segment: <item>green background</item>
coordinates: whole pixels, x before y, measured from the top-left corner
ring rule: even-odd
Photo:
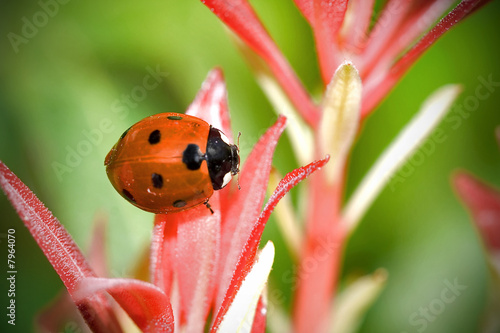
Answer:
[[[87,249],[94,218],[101,215],[109,217],[108,258],[112,276],[128,276],[148,245],[153,216],[133,207],[117,195],[107,180],[103,165],[105,155],[124,130],[145,116],[166,111],[183,112],[192,100],[209,70],[215,66],[222,67],[227,80],[233,130],[242,132],[241,143],[243,159],[249,153],[251,146],[276,117],[220,22],[198,1],[156,1],[86,2],[73,0],[58,6],[56,13],[15,51],[8,38],[10,32],[21,35],[25,17],[30,22],[42,9],[36,1],[19,1],[2,6],[0,18],[0,159],[30,187],[69,231],[81,248]],[[385,188],[348,244],[343,272],[344,282],[352,275],[367,274],[382,266],[389,271],[389,280],[386,288],[368,313],[360,332],[415,332],[423,326],[410,325],[409,316],[439,297],[446,280],[468,286],[465,291],[425,328],[425,332],[475,332],[486,298],[488,273],[482,246],[468,215],[450,188],[450,174],[459,168],[467,169],[493,185],[500,186],[500,154],[494,138],[494,128],[500,124],[500,92],[497,88],[457,126],[445,119],[439,127],[447,137],[420,161],[407,163],[404,183]],[[495,1],[454,28],[426,53],[367,121],[356,144],[350,164],[347,196],[351,193],[369,167],[434,90],[447,83],[462,83],[464,90],[451,112],[455,112],[467,96],[473,96],[480,82],[478,78],[492,75],[493,81],[500,82],[499,45],[500,5]],[[33,330],[32,319],[37,311],[52,300],[62,287],[61,282],[4,196],[0,194],[0,272],[7,270],[6,232],[10,227],[16,230],[17,271],[17,324],[14,330],[7,325],[4,310],[0,311],[0,332],[24,332]],[[270,1],[257,0],[252,2],[263,21],[309,90],[315,92],[322,91],[310,29],[290,0]],[[291,264],[275,224],[271,220],[264,236],[276,242],[277,254],[269,290],[281,291],[288,309],[290,305],[290,287],[281,278]],[[122,96],[141,84],[150,67],[169,74],[135,106],[117,113],[116,105]],[[80,161],[59,176],[53,169],[54,162],[65,164],[69,151],[84,147],[87,133],[94,133],[94,141]],[[281,139],[274,161],[283,174],[297,167],[286,135]],[[0,309],[5,309],[7,288],[4,272],[0,274]],[[110,130],[99,128],[102,121],[110,123]],[[291,194],[297,199],[297,190]]]

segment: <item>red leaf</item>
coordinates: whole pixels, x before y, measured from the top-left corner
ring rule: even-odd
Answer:
[[[475,223],[487,247],[491,250],[500,250],[500,192],[480,181],[471,175],[464,172],[458,172],[453,178],[454,186],[458,194],[470,212]]]
[[[269,178],[274,150],[277,144],[279,138],[285,128],[286,118],[281,115],[277,121],[260,139],[248,157],[242,170],[239,181],[241,186],[241,190],[236,190],[229,198],[230,202],[223,202],[223,206],[227,207],[223,212],[222,240],[221,249],[222,256],[219,265],[219,288],[216,300],[216,307],[221,304],[225,290],[229,284],[236,263],[243,247],[251,231],[253,224],[259,213],[263,204]]]
[[[213,214],[203,205],[178,213],[173,217],[178,225],[176,260],[175,268],[178,280],[181,305],[181,318],[186,321],[185,330],[189,332],[202,332],[215,295],[214,276],[219,256],[221,231],[220,221],[221,215],[218,197],[216,192],[210,200],[214,212]]]
[[[28,187],[7,168],[7,166],[0,161],[0,177],[1,186],[22,220],[40,247],[47,258],[61,278],[67,289],[72,295],[75,286],[83,277],[92,276],[96,276],[76,244],[71,237],[60,223]]]
[[[405,20],[411,9],[413,1],[407,1],[389,0],[385,5],[378,19],[369,36],[364,49],[362,52],[362,61],[359,65],[358,70],[363,73],[363,79],[365,71],[367,74],[373,65],[377,63],[379,55],[387,48],[397,41],[393,40],[393,36],[398,33],[398,30]]]
[[[163,290],[166,295],[170,295],[173,279],[176,246],[177,242],[177,225],[176,221],[170,218],[172,214],[156,214],[151,245],[150,258],[150,269],[151,281],[162,290]]]
[[[82,300],[98,292],[106,291],[114,298],[143,332],[174,332],[174,320],[171,306],[168,297],[160,289],[153,285],[139,280],[131,279],[114,279],[90,277],[82,280],[79,284],[75,294],[76,299]]]
[[[363,100],[362,111],[362,117],[366,116],[388,93],[401,78],[427,49],[437,41],[441,36],[455,25],[491,0],[463,0],[432,29],[393,66],[388,74],[380,84],[373,84],[364,91],[364,96],[368,97]]]
[[[70,294],[74,298],[75,287],[83,278],[96,276],[80,250],[69,234],[61,224],[26,185],[0,161],[0,184],[9,199],[20,217],[47,258],[58,274]],[[75,302],[87,323],[94,332],[121,332],[118,322],[112,311],[111,306],[103,295],[97,294],[89,298]]]
[[[374,48],[368,48],[366,53],[363,55],[362,76],[366,81],[375,78],[375,82],[370,85],[376,86],[381,81],[400,54],[411,46],[425,32],[438,20],[455,1],[453,0],[446,0],[442,1],[435,1],[413,2],[403,11],[400,4],[397,5],[396,10],[402,12],[401,20],[395,24],[392,31],[381,31],[380,29],[373,32],[373,42],[370,46],[376,45],[375,52],[371,52]],[[387,24],[384,20],[391,20],[394,13],[389,13],[390,18],[381,17],[383,30]]]
[[[215,68],[208,74],[200,90],[186,112],[186,114],[198,117],[220,130],[233,142],[230,120],[230,116],[227,104],[227,93],[226,86],[222,72],[219,68]]]
[[[255,222],[245,245],[242,250],[235,268],[229,287],[226,292],[222,303],[219,309],[213,325],[211,331],[215,333],[242,283],[253,265],[263,231],[271,213],[281,198],[293,188],[297,184],[308,176],[313,172],[319,169],[329,161],[329,155],[325,159],[319,160],[297,169],[289,173],[281,180],[276,189],[269,199],[261,214]]]
[[[344,48],[354,53],[359,53],[364,48],[368,34],[368,30],[370,25],[373,12],[374,0],[351,0],[348,4],[347,15],[352,15],[353,19],[349,21],[347,29],[341,28],[345,31],[343,35]]]
[[[204,325],[214,297],[214,275],[219,253],[220,239],[220,210],[217,192],[210,199],[213,211],[213,215],[205,206],[200,205],[191,209],[173,214],[157,215],[155,219],[155,226],[152,249],[152,272],[156,286],[165,286],[165,290],[170,293],[173,275],[176,277],[180,295],[180,316],[177,320],[188,331],[201,331]]]
[[[340,28],[343,23],[348,1],[344,0],[295,0],[299,9],[304,10],[304,15],[309,21],[313,29],[323,81],[327,85],[331,80],[336,69],[344,59],[343,55],[339,51],[339,38],[338,34]]]
[[[305,120],[313,126],[318,123],[320,115],[318,110],[293,70],[265,29],[250,5],[246,0],[200,0],[230,28],[255,52],[264,59],[291,101]]]

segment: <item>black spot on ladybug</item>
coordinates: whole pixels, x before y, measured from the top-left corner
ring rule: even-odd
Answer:
[[[172,120],[181,120],[184,119],[180,116],[168,116],[167,119]]]
[[[186,201],[182,200],[176,200],[173,204],[173,206],[177,208],[181,208],[185,206],[186,206],[187,202],[186,204]]]
[[[135,202],[135,200],[131,193],[127,190],[126,189],[122,189],[122,192],[123,194],[129,201],[134,202]]]
[[[152,144],[156,144],[160,141],[161,135],[159,130],[154,130],[154,131],[150,133],[148,140],[149,143]]]
[[[205,160],[205,156],[201,151],[198,145],[194,144],[188,144],[186,148],[183,153],[182,161],[186,166],[189,170],[196,170],[200,169],[202,161]]]
[[[152,182],[154,187],[160,189],[163,187],[163,178],[160,174],[154,173],[151,176]]]
[[[125,130],[121,136],[120,135],[120,140],[122,140],[124,138],[131,128],[130,126],[126,131]]]

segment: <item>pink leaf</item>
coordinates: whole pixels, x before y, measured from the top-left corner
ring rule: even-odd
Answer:
[[[229,198],[230,201],[226,202],[224,206],[228,207],[223,213],[222,239],[221,250],[222,255],[219,265],[219,288],[216,301],[216,306],[220,305],[222,301],[226,287],[228,286],[236,263],[243,247],[249,235],[254,222],[260,212],[266,192],[274,150],[277,144],[279,138],[285,128],[286,118],[281,115],[277,121],[260,139],[248,157],[240,175],[240,180],[241,190],[236,190]]]
[[[313,30],[315,38],[319,61],[322,75],[325,85],[329,83],[336,69],[344,59],[339,50],[339,29],[343,23],[348,1],[344,0],[311,0],[307,1],[301,0],[296,2],[299,8],[305,10],[304,15],[308,18]]]
[[[213,325],[211,331],[215,333],[223,318],[234,298],[243,281],[252,267],[264,228],[269,218],[271,213],[281,198],[287,193],[296,185],[312,173],[325,165],[329,159],[329,155],[325,159],[319,160],[297,169],[287,174],[280,182],[253,226],[252,230],[240,255],[229,286],[226,292],[222,303],[219,309]]]
[[[82,280],[75,292],[75,299],[82,300],[98,292],[106,291],[114,298],[143,332],[173,332],[174,328],[174,320],[171,306],[168,297],[160,289],[153,285],[139,280],[131,279],[114,279],[89,277]]]
[[[0,184],[9,199],[20,217],[47,258],[58,274],[70,294],[74,298],[75,287],[83,278],[96,276],[95,274],[72,238],[61,224],[26,185],[0,161]],[[111,306],[103,294],[96,294],[89,298],[75,302],[87,323],[94,332],[121,332],[118,322],[112,311]]]
[[[377,53],[369,52],[363,55],[363,67],[362,65],[363,78],[368,81],[370,77],[380,78],[371,84],[377,85],[387,73],[397,57],[404,51],[408,49],[414,42],[436,22],[455,1],[453,0],[440,0],[438,1],[414,2],[410,5],[401,21],[397,23],[396,29],[394,29],[390,35],[384,31],[378,31],[381,34],[387,37],[385,45],[375,44],[378,46]],[[377,31],[372,34],[376,35]]]
[[[186,114],[198,117],[220,130],[233,142],[230,120],[230,116],[227,104],[227,93],[226,86],[222,72],[219,68],[215,68],[208,74],[200,90],[192,103],[186,112]]]
[[[187,331],[201,331],[204,325],[214,297],[214,275],[219,253],[220,237],[220,208],[217,192],[210,198],[213,214],[203,204],[191,209],[173,214],[156,215],[152,249],[151,255],[153,264],[151,268],[155,284],[170,292],[174,273],[177,280],[180,296],[180,318],[177,319]]]
[[[454,186],[458,194],[470,212],[475,223],[487,247],[491,250],[500,250],[500,192],[485,184],[466,172],[460,172],[453,176]]]
[[[220,224],[221,214],[217,192],[209,199],[214,212],[213,214],[203,205],[178,213],[173,216],[178,226],[176,257],[175,267],[178,279],[181,304],[181,318],[186,321],[185,330],[189,332],[202,332],[214,297],[214,276],[219,256],[220,236]]]
[[[352,18],[349,22],[346,29],[342,28],[344,30],[343,39],[344,48],[354,53],[359,53],[364,48],[368,34],[368,30],[370,25],[373,12],[374,0],[352,0],[348,2],[348,7],[346,15],[352,15]]]
[[[95,275],[90,266],[76,244],[71,237],[60,223],[28,187],[7,168],[7,166],[0,161],[0,182],[3,189],[10,201],[51,264],[59,275],[65,286],[72,295],[75,285],[84,277]]]
[[[393,66],[384,80],[378,84],[374,84],[365,90],[363,95],[368,97],[363,100],[362,111],[362,117],[366,116],[388,93],[401,78],[426,50],[438,40],[441,36],[455,25],[491,0],[463,0],[432,29]]]
[[[156,214],[151,245],[150,262],[150,273],[152,282],[162,290],[163,290],[166,295],[170,295],[173,279],[176,246],[177,242],[177,225],[176,221],[170,218],[172,214]]]
[[[200,0],[230,28],[255,52],[264,59],[291,101],[305,120],[313,126],[318,123],[320,114],[307,92],[289,64],[263,26],[247,0]]]
[[[411,8],[413,1],[407,1],[389,0],[385,5],[375,25],[370,33],[364,49],[362,53],[362,58],[363,60],[358,69],[363,73],[367,71],[366,67],[371,67],[377,60],[377,56],[393,43],[392,37],[397,31],[399,27],[404,21]]]

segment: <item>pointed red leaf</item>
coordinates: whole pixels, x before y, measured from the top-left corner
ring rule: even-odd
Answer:
[[[435,24],[435,23],[455,1],[453,0],[438,0],[440,1],[413,2],[407,9],[405,15],[392,32],[392,35],[388,35],[385,40],[386,44],[378,48],[377,53],[367,53],[363,55],[362,77],[367,81],[372,77],[379,78],[373,85],[377,85],[387,73],[399,55],[417,41],[420,36]]]
[[[162,290],[163,290],[166,295],[170,295],[173,281],[174,268],[177,239],[177,225],[176,221],[170,218],[174,214],[156,214],[151,245],[150,258],[150,271],[151,281]]]
[[[300,182],[312,173],[325,165],[329,159],[329,155],[324,159],[313,162],[303,167],[296,169],[288,174],[281,180],[276,189],[269,199],[260,216],[256,219],[250,234],[241,252],[229,286],[226,292],[222,303],[218,310],[211,332],[216,332],[224,316],[233,300],[243,281],[251,269],[256,255],[263,231],[271,213],[281,198]]]
[[[389,0],[385,5],[375,25],[370,33],[364,49],[362,53],[362,60],[359,65],[358,68],[363,75],[370,70],[370,69],[378,60],[377,56],[393,43],[392,37],[397,33],[398,29],[403,23],[411,9],[412,1]]]
[[[153,285],[139,280],[131,279],[114,279],[89,277],[82,280],[75,291],[75,299],[82,300],[96,293],[105,291],[111,295],[125,311],[140,329],[144,332],[174,332],[174,320],[171,306],[168,297],[160,289]]]
[[[487,247],[491,250],[500,251],[500,192],[477,179],[473,176],[464,172],[458,172],[453,178],[454,186],[458,194],[470,212],[475,223]]]
[[[455,25],[491,0],[463,0],[432,29],[414,46],[392,67],[388,75],[380,82],[373,82],[369,87],[365,87],[364,94],[367,98],[363,100],[362,111],[362,117],[366,116],[382,100],[401,78],[427,49],[437,41],[441,36]]]
[[[295,1],[300,10],[304,9],[304,15],[309,21],[313,29],[320,66],[323,80],[326,86],[330,82],[336,69],[344,59],[342,54],[339,51],[339,31],[344,19],[347,8],[348,1],[344,0],[311,0],[307,1],[302,0]]]
[[[221,214],[217,192],[210,199],[210,203],[214,212],[213,214],[203,205],[173,215],[178,227],[175,269],[179,287],[181,311],[181,320],[186,323],[184,327],[187,332],[202,332],[215,295],[214,276],[219,256],[221,231]]]
[[[82,277],[95,276],[95,275],[87,261],[72,238],[60,223],[28,187],[7,168],[7,166],[0,161],[0,183],[4,191],[26,226],[41,249],[60,277],[70,294],[74,291],[74,287]]]
[[[352,0],[348,2],[348,7],[346,17],[351,17],[346,28],[342,27],[343,37],[343,47],[353,53],[359,53],[365,46],[366,41],[368,37],[368,30],[370,26],[375,0]]]
[[[484,5],[492,0],[463,0],[433,28],[408,52],[401,59],[394,67],[394,72],[401,75],[409,69],[414,62],[440,37],[454,26]]]
[[[186,112],[186,114],[198,117],[220,130],[233,142],[230,120],[230,116],[227,103],[227,91],[225,82],[221,68],[215,68],[208,74],[200,90]]]
[[[263,204],[269,178],[274,150],[281,135],[285,127],[286,117],[280,116],[277,121],[260,139],[248,157],[241,171],[239,182],[242,190],[235,190],[230,197],[230,201],[226,203],[227,208],[223,211],[223,218],[221,252],[225,255],[221,257],[219,265],[219,289],[217,293],[216,306],[221,304],[226,289],[229,284],[236,263],[243,247],[251,231],[253,224],[259,213]]]
[[[293,70],[265,29],[250,5],[247,0],[200,0],[230,28],[255,52],[265,61],[287,95],[298,111],[307,122],[313,126],[319,122],[319,111],[313,102]]]
[[[76,286],[83,278],[95,276],[89,264],[70,235],[60,223],[28,187],[0,161],[0,184],[9,199],[20,217],[45,255],[60,277],[65,286],[72,297]],[[75,302],[87,323],[94,332],[121,332],[120,327],[110,305],[104,296],[99,293],[87,299]]]

